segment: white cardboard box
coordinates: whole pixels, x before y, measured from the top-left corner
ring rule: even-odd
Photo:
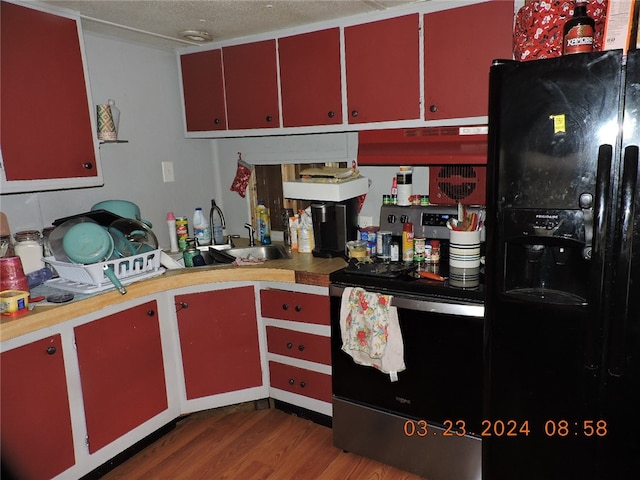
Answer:
[[[367,193],[369,188],[369,180],[364,177],[359,177],[355,179],[340,183],[317,183],[298,180],[294,181],[283,182],[283,194],[285,198],[309,200],[328,201],[341,201],[356,197]]]

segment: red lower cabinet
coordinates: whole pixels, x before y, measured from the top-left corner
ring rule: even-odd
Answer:
[[[159,323],[156,302],[152,301],[74,328],[86,419],[90,454],[95,452],[168,408]]]
[[[276,362],[269,362],[270,376],[270,383],[272,387],[287,391],[326,402],[332,402],[332,393],[331,376],[321,373]]]
[[[252,286],[242,287],[175,296],[176,305],[182,305],[177,314],[180,343],[187,399],[194,399],[263,385],[261,367],[254,290]]]
[[[23,479],[49,479],[71,467],[75,462],[67,386],[60,334],[2,353],[0,357],[2,391],[0,397],[0,415],[1,451],[3,472],[12,478]]]

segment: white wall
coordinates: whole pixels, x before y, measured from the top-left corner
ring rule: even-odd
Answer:
[[[51,224],[55,219],[88,211],[94,203],[108,199],[127,199],[139,205],[144,218],[150,220],[162,246],[170,245],[165,216],[168,211],[191,217],[195,207],[200,206],[208,210],[210,199],[217,196],[215,172],[212,157],[212,141],[204,139],[185,139],[178,82],[177,60],[174,52],[104,38],[85,32],[85,44],[93,103],[106,103],[107,99],[114,99],[121,112],[118,139],[126,139],[130,143],[102,145],[100,149],[105,186],[94,188],[0,196],[0,208],[7,214],[12,232],[24,229],[40,229]],[[174,161],[175,183],[162,183],[161,161]]]

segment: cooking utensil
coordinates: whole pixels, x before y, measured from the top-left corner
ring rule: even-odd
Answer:
[[[441,281],[441,282],[445,281],[445,278],[439,275],[432,272],[422,271],[421,271],[417,273],[420,277],[425,278],[430,280]]]
[[[118,289],[119,293],[123,295],[127,293],[127,291],[113,271],[106,263],[103,267],[105,274],[114,285]]]
[[[62,241],[62,245],[65,253],[70,260],[75,263],[88,264],[98,263],[109,259],[113,253],[114,247],[114,243],[113,239],[105,229],[96,223],[90,222],[83,222],[72,226],[65,233]]]
[[[103,226],[108,226],[115,220],[122,218],[121,216],[113,213],[106,210],[100,209],[102,210],[97,210],[74,215],[54,220],[52,223],[54,226],[58,226],[70,220],[76,219],[81,217],[88,218]]]
[[[63,238],[68,230],[75,225],[88,222],[95,224],[97,224],[93,219],[83,216],[75,216],[55,227],[49,237],[49,241],[51,252],[57,261],[67,262],[71,262],[63,247]]]
[[[120,245],[127,254],[132,250],[134,252],[124,256],[134,255],[144,253],[158,249],[158,242],[157,238],[151,229],[145,224],[137,220],[126,218],[121,218],[111,223],[109,227],[109,232],[120,240],[123,236],[130,244],[125,243]]]
[[[101,210],[105,210],[120,216],[120,217],[132,219],[142,222],[152,228],[152,224],[147,220],[142,220],[139,207],[135,203],[124,200],[107,200],[105,201],[99,202],[92,206],[91,211]]]

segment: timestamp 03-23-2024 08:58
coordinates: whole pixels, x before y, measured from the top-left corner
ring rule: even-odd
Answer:
[[[527,437],[532,434],[529,420],[518,421],[514,420],[483,420],[481,433],[469,432],[465,420],[444,420],[442,428],[431,428],[426,420],[408,420],[404,422],[404,434],[408,437],[422,437],[440,435],[444,437],[459,437],[472,434],[484,437]],[[568,421],[564,419],[554,420],[548,419],[543,426],[544,434],[548,437],[603,437],[608,434],[607,421],[602,419],[596,420]]]

